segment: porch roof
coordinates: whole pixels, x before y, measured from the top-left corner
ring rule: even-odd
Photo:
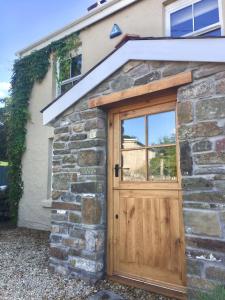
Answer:
[[[225,62],[225,37],[204,37],[198,38],[194,37],[188,38],[148,38],[128,37],[111,53],[92,69],[83,76],[80,81],[64,94],[58,97],[42,110],[43,116],[43,124],[47,125],[63,112],[97,86],[130,60],[172,61],[212,62]]]

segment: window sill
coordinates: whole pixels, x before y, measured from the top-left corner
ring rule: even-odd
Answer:
[[[62,87],[69,84],[72,84],[72,86],[74,85],[73,82],[80,81],[78,80],[82,77],[82,73],[81,75],[76,76],[63,81],[61,83],[57,88],[57,92],[56,90],[57,97],[64,93],[63,91],[62,93]]]
[[[82,75],[80,73],[80,75],[73,77],[72,77],[61,82],[61,85],[66,84],[72,82],[76,80],[79,80]]]
[[[183,37],[200,36],[215,30],[220,29],[221,29],[222,32],[221,24],[220,23],[216,23],[216,24],[211,25],[199,30],[193,31],[192,33],[181,36]]]

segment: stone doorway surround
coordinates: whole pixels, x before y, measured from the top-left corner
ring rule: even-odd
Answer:
[[[186,242],[187,284],[189,289],[199,288],[204,289],[212,287],[214,283],[224,282],[225,274],[225,187],[224,183],[225,175],[225,64],[211,63],[181,62],[153,61],[130,61],[58,117],[52,124],[54,128],[53,160],[52,225],[50,259],[50,265],[52,269],[65,275],[70,275],[95,281],[104,276],[106,269],[106,235],[107,181],[106,174],[107,152],[107,113],[101,108],[90,109],[88,105],[90,99],[120,91],[188,71],[193,71],[193,82],[177,89],[177,102],[183,196],[183,207]]]

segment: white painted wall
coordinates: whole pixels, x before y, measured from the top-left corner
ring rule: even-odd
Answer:
[[[46,201],[48,197],[48,139],[53,136],[53,129],[49,127],[44,127],[42,124],[42,115],[40,112],[41,108],[46,105],[52,100],[54,87],[52,73],[52,67],[49,71],[43,82],[34,86],[31,97],[29,109],[31,118],[27,125],[26,150],[22,161],[23,171],[24,193],[19,206],[19,211],[18,226],[46,230],[48,230],[50,226],[50,208],[44,208],[44,201]]]

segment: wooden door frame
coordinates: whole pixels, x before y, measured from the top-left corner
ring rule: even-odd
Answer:
[[[127,104],[123,103],[123,105],[119,107],[115,107],[108,110],[108,148],[107,155],[108,161],[107,170],[108,174],[107,195],[107,254],[106,252],[107,274],[108,278],[114,281],[140,288],[146,289],[146,290],[157,293],[162,294],[179,299],[186,299],[186,288],[181,289],[174,286],[170,284],[159,284],[159,282],[154,281],[150,284],[146,282],[125,277],[113,274],[114,241],[113,236],[114,225],[113,204],[113,188],[114,172],[113,168],[114,152],[114,114],[116,114],[128,111],[162,104],[171,103],[175,103],[175,107],[177,108],[176,102],[177,89],[170,89],[154,95],[146,95],[141,97],[135,100],[126,101]],[[178,135],[177,136],[177,158],[178,181],[181,181],[180,167]],[[182,193],[181,189],[179,193],[180,201],[180,208],[182,213]],[[184,256],[184,273],[186,274],[185,254]],[[183,252],[185,251],[185,247],[183,244]],[[184,227],[182,223],[182,227],[184,231]],[[176,116],[177,114],[177,109],[176,110]]]

